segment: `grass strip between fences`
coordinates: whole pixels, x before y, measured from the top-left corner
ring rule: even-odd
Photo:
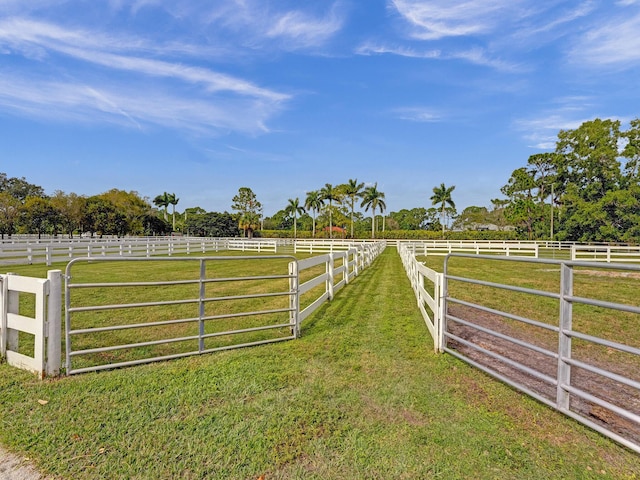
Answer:
[[[304,323],[301,340],[41,382],[27,373],[0,364],[0,443],[34,460],[44,472],[70,479],[109,478],[166,478],[297,479],[360,478],[376,479],[411,478],[531,478],[637,478],[639,456],[449,356],[432,354],[432,345],[396,250],[389,248],[363,273]]]

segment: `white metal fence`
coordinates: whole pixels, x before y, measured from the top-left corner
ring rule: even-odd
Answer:
[[[490,255],[452,254],[445,261],[445,274],[437,274],[415,260],[412,250],[400,244],[398,248],[421,310],[434,341],[434,350],[450,353],[635,451],[640,453],[640,346],[637,334],[628,335],[612,332],[609,323],[614,322],[620,331],[637,332],[640,324],[640,307],[634,294],[627,294],[627,304],[575,295],[574,269],[580,268],[583,275],[591,274],[629,279],[631,286],[640,279],[640,266],[552,260],[518,258]],[[524,273],[537,266],[546,266],[543,271],[558,271],[557,291],[546,291],[451,274],[450,262],[458,258],[489,262],[514,261]],[[557,307],[550,306],[556,320],[533,318],[517,314],[494,300],[500,292],[531,297],[520,305],[555,302]],[[587,330],[585,316],[593,315],[596,327]],[[443,276],[444,284],[439,298],[439,275]],[[484,289],[467,299],[472,288]],[[452,285],[457,286],[456,295],[452,295]],[[428,279],[430,285],[427,290],[424,286]]]
[[[48,279],[39,279],[9,274],[0,276],[0,357],[5,358],[8,364],[34,372],[40,377],[58,375],[60,368],[61,345],[60,340],[61,318],[61,271],[49,271]],[[21,298],[25,296],[31,296],[31,302],[24,302],[21,306]]]
[[[324,302],[331,300],[336,292],[346,285],[384,249],[384,242],[367,244],[366,248],[335,252],[302,260],[280,255],[258,256],[127,258],[96,258],[71,260],[66,269],[65,304],[66,373],[71,374],[150,362],[291,339],[299,335],[301,323]],[[111,263],[126,271],[133,269],[144,277],[144,264],[151,265],[155,262],[166,262],[175,267],[162,269],[169,273],[177,268],[178,262],[195,264],[189,275],[181,274],[147,280],[96,282],[82,277],[92,278],[91,265]],[[120,304],[103,304],[95,301],[108,288],[122,293]],[[249,276],[238,276],[233,267],[224,270],[222,263],[238,266],[238,262],[252,262]],[[139,292],[155,288],[153,300],[136,301]],[[136,332],[135,341],[131,340],[131,330]],[[241,285],[240,289],[230,289],[232,285]]]

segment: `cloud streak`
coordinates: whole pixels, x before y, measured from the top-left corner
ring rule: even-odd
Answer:
[[[52,68],[56,73],[57,80],[38,81],[20,72],[19,67],[10,75],[5,75],[0,83],[0,102],[15,112],[48,118],[87,119],[92,118],[92,112],[98,112],[95,118],[138,128],[150,124],[198,132],[237,131],[247,133],[268,132],[266,121],[281,110],[290,95],[258,86],[247,80],[199,66],[191,66],[169,60],[146,58],[141,53],[151,50],[146,41],[130,36],[113,36],[76,29],[66,29],[51,23],[19,18],[0,21],[0,45],[7,54],[20,55],[42,72],[42,78],[49,76]],[[108,80],[96,80],[95,67],[102,67],[109,70]],[[175,80],[175,85],[159,87],[159,79]],[[60,113],[52,118],[48,113],[53,107]],[[125,80],[113,74],[117,71],[124,72]],[[162,53],[157,48],[154,53]]]

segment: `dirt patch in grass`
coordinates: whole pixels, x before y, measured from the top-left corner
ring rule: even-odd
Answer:
[[[448,347],[545,399],[555,402],[557,387],[553,384],[558,368],[557,359],[550,355],[521,346],[453,320],[448,320],[448,331],[463,340],[472,343],[483,351],[454,339],[449,340]],[[533,334],[531,329],[524,329],[503,317],[466,306],[449,306],[449,315],[470,321],[486,329],[521,340],[556,354],[558,349],[557,332],[538,329]],[[571,385],[578,390],[640,415],[640,398],[636,389],[573,365],[571,372]],[[640,445],[640,426],[611,410],[571,393],[570,410],[611,431]],[[574,358],[580,361],[640,382],[638,359],[621,357],[607,348],[590,349],[577,347],[574,351]],[[509,360],[524,365],[528,371],[510,365]],[[499,359],[497,355],[508,360]]]

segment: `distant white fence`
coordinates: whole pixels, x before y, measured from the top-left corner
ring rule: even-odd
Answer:
[[[409,242],[399,242],[407,246],[414,251],[416,255],[431,256],[445,256],[452,253],[487,254],[492,255],[517,256],[522,256],[538,258],[539,254],[540,244],[536,242],[517,242],[495,241],[413,241]]]
[[[612,263],[627,263],[640,262],[640,246],[601,245],[571,245],[571,261],[578,261],[603,262]]]
[[[61,271],[49,271],[47,280],[9,274],[0,276],[0,357],[6,358],[8,364],[34,372],[40,377],[58,375],[60,368],[61,344]],[[20,294],[29,294],[33,296],[33,316],[29,316],[21,312]]]
[[[44,263],[50,265],[55,262],[65,262],[74,258],[87,257],[143,257],[200,254],[232,250],[247,252],[277,252],[280,242],[274,239],[218,238],[180,237],[127,237],[121,238],[93,239],[89,238],[32,240],[6,240],[0,243],[0,265]]]

